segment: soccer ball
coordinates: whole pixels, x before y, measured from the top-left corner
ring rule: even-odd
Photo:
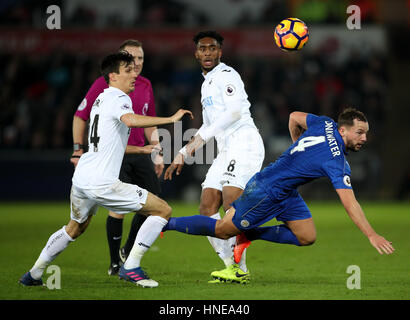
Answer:
[[[309,32],[307,27],[305,23],[301,20],[296,18],[287,18],[282,21],[276,26],[274,34],[275,42],[279,48],[285,51],[293,51],[302,49],[308,40],[309,36]]]

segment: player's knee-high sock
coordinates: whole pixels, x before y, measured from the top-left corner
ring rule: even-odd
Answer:
[[[228,267],[231,264],[233,264],[232,253],[232,247],[235,243],[237,237],[233,237],[227,240],[224,240],[215,238],[215,227],[217,219],[201,215],[195,215],[197,216],[170,218],[168,224],[164,227],[163,231],[172,230],[178,231],[184,233],[195,235],[204,235],[212,237],[213,239],[220,240],[224,242],[224,244],[215,245],[214,249],[218,252],[225,252],[224,258],[220,257]],[[244,256],[239,264],[239,265],[242,270],[246,272],[247,271],[246,262],[245,264],[246,259]],[[225,250],[220,251],[216,248],[225,248]],[[226,260],[224,259],[226,256]]]
[[[294,233],[293,233],[286,225],[282,224],[280,225],[265,227],[259,227],[254,229],[248,230],[244,232],[246,237],[251,241],[259,239],[279,243],[289,244],[300,245],[300,244]]]
[[[126,255],[130,252],[135,242],[135,239],[140,228],[147,218],[147,216],[140,214],[136,213],[133,218],[130,229],[129,234],[125,245],[124,247]]]
[[[199,215],[184,217],[170,218],[167,225],[163,229],[162,231],[173,230],[178,231],[184,233],[195,235],[202,235],[215,237],[215,227],[217,220],[207,216]]]
[[[209,236],[207,237],[211,245],[214,249],[215,251],[222,260],[224,262],[225,266],[228,266],[234,264],[233,255],[233,246],[231,246],[231,243],[235,244],[236,237],[233,237],[233,242],[231,239],[225,240]],[[221,219],[220,214],[219,212],[209,217],[219,221]]]
[[[47,265],[51,262],[67,247],[70,242],[75,241],[67,233],[64,225],[63,227],[51,235],[46,245],[43,249],[39,257],[30,271],[31,276],[35,279],[40,279]]]
[[[119,264],[119,251],[121,244],[122,233],[123,227],[123,219],[113,218],[115,217],[109,216],[108,215],[106,222],[106,231],[110,254],[111,262],[113,264]]]
[[[239,267],[242,271],[247,272],[248,270],[246,263],[246,253],[247,249],[244,249],[244,250],[241,257],[240,262],[238,264]],[[236,242],[236,236],[235,238],[235,244]]]
[[[125,262],[124,267],[127,269],[131,269],[136,268],[140,266],[140,262],[142,258],[145,253],[151,246],[157,238],[165,225],[167,224],[167,220],[159,216],[149,216],[142,225],[136,236],[135,242],[126,261]]]

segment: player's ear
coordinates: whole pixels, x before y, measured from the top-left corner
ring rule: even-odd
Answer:
[[[108,75],[109,79],[109,83],[115,82],[116,80],[116,75],[118,75],[114,72],[110,72]]]
[[[346,132],[346,127],[345,126],[341,126],[340,128],[339,126],[339,132],[342,137],[344,137]]]

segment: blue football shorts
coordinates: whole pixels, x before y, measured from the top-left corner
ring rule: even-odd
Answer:
[[[296,190],[291,191],[288,197],[280,201],[273,201],[265,190],[261,186],[255,178],[252,178],[248,183],[242,195],[232,204],[236,211],[232,220],[235,226],[240,230],[247,230],[255,228],[275,218],[279,221],[289,221],[307,219],[312,217],[311,213],[303,199]]]

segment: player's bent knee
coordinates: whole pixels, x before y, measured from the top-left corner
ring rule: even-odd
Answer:
[[[163,218],[168,220],[171,216],[172,212],[172,208],[170,207],[166,201],[162,200],[162,202],[157,215]]]
[[[92,216],[90,216],[85,222],[81,223],[81,224],[73,220],[69,220],[71,221],[67,224],[65,229],[68,235],[73,239],[75,239],[79,237],[85,231],[88,226]]]
[[[308,246],[314,244],[316,240],[316,231],[313,222],[312,218],[308,218],[310,219],[291,221],[287,221],[286,224],[288,227],[296,237],[298,241],[300,246]]]
[[[172,212],[172,208],[167,204],[166,203],[164,210],[164,215],[162,216],[163,218],[168,220],[171,216]]]
[[[215,227],[215,237],[226,240],[240,233],[236,228],[231,226],[223,219],[221,220],[217,220]]]
[[[223,230],[219,230],[215,229],[215,237],[217,238],[226,240],[232,237],[233,236],[231,236]]]
[[[172,208],[170,207],[166,201],[151,193],[148,193],[148,196],[146,202],[143,206],[139,211],[139,214],[146,215],[159,216],[163,218],[168,220],[170,217],[172,212]]]
[[[314,244],[316,240],[316,236],[305,236],[303,237],[298,237],[298,240],[301,246],[307,246],[312,245]]]
[[[70,229],[66,227],[66,231],[69,236],[73,239],[75,239],[79,237],[82,233],[79,228],[70,228]]]

